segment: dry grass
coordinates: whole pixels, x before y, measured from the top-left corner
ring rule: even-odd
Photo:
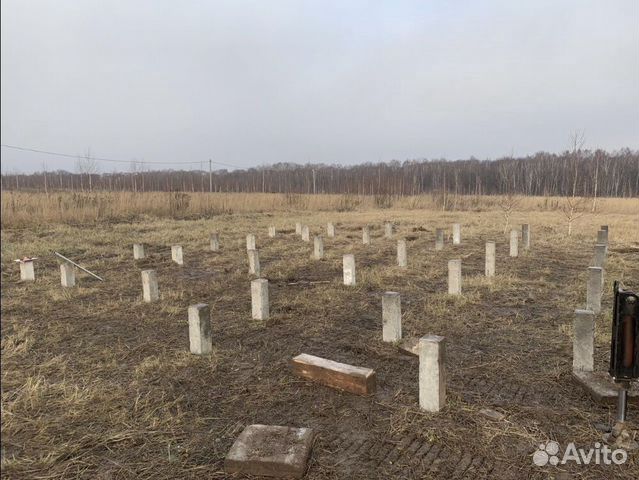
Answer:
[[[376,196],[332,195],[201,193],[143,193],[121,192],[81,193],[60,192],[47,195],[40,193],[3,192],[1,210],[3,227],[29,226],[46,223],[67,223],[112,222],[129,221],[146,216],[154,218],[195,218],[237,213],[298,212],[341,211],[339,212],[382,210],[389,209],[442,211],[438,196],[429,195],[387,198],[382,203]],[[460,196],[452,203],[455,211],[501,211],[504,197],[494,196]],[[522,211],[559,212],[567,200],[559,197],[516,197],[517,210]],[[598,200],[597,214],[631,214],[639,211],[639,199],[602,198]]]
[[[314,427],[318,433],[308,479],[375,478],[450,478],[465,452],[480,460],[486,478],[546,478],[559,472],[558,468],[533,469],[530,456],[538,442],[550,439],[587,446],[601,439],[592,422],[609,422],[615,409],[594,404],[570,379],[572,311],[585,303],[586,272],[599,224],[610,224],[611,247],[607,262],[604,313],[597,318],[596,368],[605,370],[613,278],[639,289],[639,229],[631,201],[604,200],[601,214],[588,214],[575,222],[573,236],[566,237],[565,220],[559,210],[543,210],[543,199],[526,199],[512,215],[511,224],[531,223],[533,249],[510,260],[499,207],[463,213],[413,209],[402,200],[391,209],[379,210],[360,205],[357,211],[332,212],[325,196],[325,212],[278,206],[270,213],[265,198],[283,201],[277,196],[247,196],[232,207],[235,213],[202,218],[168,219],[161,208],[136,222],[101,222],[87,225],[93,214],[79,215],[74,226],[67,211],[59,223],[42,224],[48,207],[35,213],[38,222],[18,215],[3,224],[2,261],[2,476],[11,478],[224,478],[223,458],[238,433],[250,422]],[[391,290],[401,292],[404,337],[433,333],[447,336],[449,402],[438,416],[421,412],[417,405],[417,360],[381,342],[381,292]],[[349,395],[291,377],[288,360],[301,351],[377,369],[378,393],[370,398]],[[256,233],[263,274],[270,280],[271,321],[251,321],[245,234]],[[199,301],[212,305],[214,354],[201,358],[188,353],[186,309]],[[412,463],[408,455],[390,463],[378,445],[399,445],[407,438],[432,442],[448,453],[435,468]],[[61,251],[107,279],[103,284],[81,275],[76,289],[62,289],[53,250]],[[325,260],[311,260],[312,247],[292,233],[296,220],[309,224],[312,234],[321,233],[328,219],[336,223],[337,238],[325,238]],[[626,467],[565,467],[576,478],[636,478],[639,468],[635,456]],[[395,241],[382,238],[382,222],[391,219],[408,242],[409,270],[395,267]],[[454,221],[463,223],[462,246],[434,252],[435,228],[449,228]],[[148,305],[141,301],[140,269],[157,269],[162,300]],[[446,295],[447,259],[463,258],[463,297],[455,298]],[[349,251],[356,255],[359,285],[351,289],[341,286],[341,259]],[[35,254],[37,282],[20,284],[14,258]],[[484,241],[497,240],[497,277],[489,280],[483,276]],[[169,260],[172,243],[184,246],[185,265],[179,268]],[[486,406],[506,414],[506,421],[492,422],[477,413]],[[134,263],[130,245],[145,242],[149,259]],[[207,251],[208,233],[220,231],[222,250],[217,253]],[[159,200],[150,194],[130,197],[133,207],[120,207],[133,216],[143,211],[136,199]],[[370,443],[358,453],[343,453],[354,436]],[[373,246],[361,245],[361,226],[372,225]],[[210,196],[193,195],[190,214],[202,213],[194,205]],[[276,225],[278,238],[267,238],[267,226]],[[631,426],[637,427],[636,410],[630,409]],[[38,206],[42,198],[24,201]]]

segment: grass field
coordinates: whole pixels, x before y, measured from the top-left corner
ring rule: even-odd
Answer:
[[[193,194],[184,218],[172,218],[169,196],[145,199],[157,208],[136,210],[134,198],[115,198],[108,210],[98,214],[99,204],[74,207],[75,216],[42,196],[2,195],[2,478],[225,478],[223,459],[242,428],[252,423],[312,427],[317,433],[306,479],[433,478],[638,478],[639,462],[635,453],[625,465],[534,467],[531,457],[539,443],[552,439],[589,448],[603,436],[594,426],[613,421],[616,409],[594,403],[571,378],[573,311],[585,305],[587,270],[600,224],[610,225],[610,248],[606,264],[603,312],[596,319],[596,369],[607,370],[613,279],[639,290],[639,200],[599,200],[598,214],[587,213],[576,221],[568,238],[564,216],[552,200],[522,199],[510,224],[531,223],[532,248],[516,258],[508,258],[508,240],[497,199],[488,199],[459,211],[444,211],[428,199],[404,199],[383,210],[367,198],[348,211],[334,211],[344,200],[290,200],[274,195],[243,197],[244,207],[227,197],[223,214],[193,207],[206,202]],[[401,293],[404,338],[434,333],[447,337],[447,407],[437,415],[420,411],[418,404],[418,359],[381,340],[381,295],[385,290]],[[303,380],[290,374],[289,360],[302,352],[377,370],[378,392],[370,397],[351,395]],[[269,280],[271,319],[263,322],[252,320],[245,235],[256,234],[263,276]],[[209,303],[212,312],[213,353],[207,357],[189,354],[187,308],[194,303]],[[104,277],[104,283],[78,273],[78,287],[62,289],[54,249]],[[336,223],[336,238],[324,238],[325,259],[312,260],[312,247],[293,232],[297,220],[310,225],[311,235],[324,233],[327,220]],[[157,269],[161,301],[143,303],[140,270]],[[447,261],[462,258],[463,296],[447,295]],[[434,251],[435,228],[445,228],[449,236],[453,222],[462,223],[462,245],[453,247],[448,237],[443,251]],[[20,283],[16,257],[36,256],[36,282]],[[497,276],[484,278],[484,241],[497,241]],[[358,285],[342,286],[342,254],[355,253]],[[400,237],[407,238],[409,266],[405,271],[396,266],[396,240]],[[171,262],[170,245],[182,244],[186,263],[181,267]],[[133,261],[132,243],[145,243],[147,259]],[[383,221],[395,222],[397,238],[383,239]],[[220,232],[221,251],[208,251],[208,235]],[[361,227],[372,225],[373,245],[361,245]],[[478,412],[487,407],[505,415],[504,420],[490,420]],[[639,409],[630,407],[629,426],[637,432]],[[277,226],[277,238],[267,238],[268,225]],[[17,205],[31,205],[30,215]]]

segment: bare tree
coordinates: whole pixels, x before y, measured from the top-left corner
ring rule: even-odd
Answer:
[[[582,148],[585,142],[583,131],[577,131],[571,135],[571,151],[568,158],[573,164],[573,179],[571,192],[566,197],[562,206],[562,210],[567,222],[567,230],[568,236],[571,236],[574,221],[584,215],[585,211],[584,207],[585,199],[576,197],[576,190],[578,179],[579,169],[581,162],[582,152]]]
[[[89,191],[93,191],[93,181],[92,176],[98,173],[99,170],[97,161],[92,157],[90,148],[88,148],[83,156],[78,158],[76,164],[76,168],[80,176],[81,185],[81,189],[84,190],[83,181],[82,179],[85,174],[88,177]]]

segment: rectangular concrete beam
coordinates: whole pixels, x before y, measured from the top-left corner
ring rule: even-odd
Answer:
[[[189,334],[190,348],[190,352],[194,354],[207,354],[212,352],[212,340],[210,316],[210,310],[208,304],[198,304],[189,306],[188,311]]]
[[[591,372],[594,370],[594,344],[595,322],[595,315],[593,311],[587,310],[578,310],[575,311],[573,327],[573,370]]]
[[[407,248],[405,239],[399,239],[397,242],[397,258],[398,266],[402,268],[407,268]]]
[[[270,315],[269,308],[269,298],[268,279],[256,279],[251,282],[252,310],[252,318],[258,320],[264,320],[268,319]]]
[[[461,259],[455,259],[453,260],[449,260],[448,265],[448,293],[452,295],[461,295],[462,282],[461,265]]]
[[[446,398],[446,380],[445,357],[445,338],[437,335],[427,335],[419,339],[419,404],[421,409],[430,412],[438,412],[445,406]]]
[[[356,273],[355,258],[353,254],[344,254],[343,257],[343,281],[344,285],[350,285],[348,286],[356,285]]]
[[[142,244],[134,244],[133,247],[133,258],[136,260],[143,259],[145,258],[145,254],[144,245]]]
[[[385,292],[382,297],[382,311],[383,341],[386,342],[396,342],[401,340],[402,336],[401,303],[400,294],[396,292]]]
[[[375,371],[369,368],[359,367],[337,362],[306,354],[302,354],[292,359],[291,364],[294,373],[299,376],[315,381],[324,385],[353,393],[364,395],[368,395],[374,393],[376,389],[376,376]]]
[[[171,249],[172,261],[179,265],[183,265],[183,251],[182,247],[183,246],[175,245],[171,247]]]
[[[321,236],[315,236],[314,239],[314,259],[319,260],[321,260],[324,256],[324,252],[323,237]]]
[[[491,277],[495,276],[496,256],[496,245],[494,241],[487,241],[485,247],[485,277]]]
[[[75,267],[68,263],[60,263],[61,283],[62,287],[74,287],[76,283],[75,280]]]
[[[308,428],[294,428],[283,426],[275,426],[255,424],[246,427],[235,441],[225,459],[224,467],[227,474],[238,474],[243,475],[301,479],[305,474],[314,436],[313,430]]]
[[[143,294],[143,300],[146,302],[153,302],[159,300],[159,292],[157,276],[155,270],[143,270],[141,273],[142,278]]]

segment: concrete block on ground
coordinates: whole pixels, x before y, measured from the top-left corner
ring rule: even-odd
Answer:
[[[510,257],[517,257],[519,249],[518,250],[519,235],[518,231],[514,229],[510,231],[510,249],[509,253]]]
[[[606,405],[616,405],[618,400],[619,385],[615,383],[607,372],[579,371],[573,371],[572,375],[577,384],[581,386],[591,397],[595,402]],[[628,404],[639,405],[639,384],[635,382],[630,385],[627,397]]]
[[[308,428],[295,428],[284,426],[275,426],[256,424],[246,427],[238,437],[231,448],[225,459],[224,466],[226,473],[244,475],[302,479],[305,473],[313,442],[314,434],[313,430]]]
[[[438,251],[443,250],[444,246],[444,230],[442,229],[436,229],[436,235],[435,250]]]
[[[136,260],[143,259],[145,258],[145,254],[144,245],[142,244],[134,244],[133,247],[133,258]]]
[[[261,271],[259,258],[259,254],[257,250],[248,250],[249,268],[249,274],[259,276],[261,275]]]
[[[328,222],[330,223],[327,223],[327,236],[332,238],[333,237],[335,236],[335,227],[333,223],[332,222]]]
[[[453,245],[460,245],[461,243],[461,224],[457,223],[456,223],[454,224],[453,225]]]
[[[258,320],[264,320],[268,319],[270,314],[269,309],[269,298],[268,279],[256,279],[251,282],[252,312],[252,318]]]
[[[157,275],[155,270],[143,270],[141,273],[143,289],[143,300],[146,302],[153,302],[159,300],[159,291],[158,284]]]
[[[175,245],[171,247],[171,249],[172,261],[179,265],[183,265],[183,251],[182,246],[178,245]]]
[[[210,307],[206,304],[197,304],[189,306],[188,311],[189,336],[190,346],[190,352],[194,354],[207,354],[212,352],[212,338],[210,316]]]
[[[407,247],[405,239],[400,239],[397,243],[397,258],[398,266],[402,268],[407,268]]]
[[[461,259],[455,259],[453,260],[449,260],[448,265],[448,293],[452,295],[461,295],[462,282],[461,265]]]
[[[385,292],[382,297],[382,315],[383,337],[383,342],[397,342],[401,340],[402,336],[401,303],[400,294],[396,292]]]
[[[427,335],[419,339],[419,404],[421,409],[430,412],[438,412],[445,406],[446,398],[446,379],[445,356],[445,337],[434,335]]]
[[[356,285],[356,273],[355,258],[353,254],[344,254],[343,257],[343,281],[344,285]]]
[[[369,225],[362,228],[362,241],[364,245],[370,245],[371,243],[371,238]]]
[[[530,248],[531,244],[531,238],[530,225],[528,224],[522,224],[521,229],[522,227],[522,242],[524,249],[528,250]]]
[[[66,262],[61,264],[60,263],[61,282],[62,287],[74,287],[76,283],[75,280],[75,267],[71,264]]]
[[[586,304],[586,309],[592,311],[598,315],[601,311],[601,305],[603,278],[603,269],[599,267],[588,267],[587,299]]]
[[[302,232],[301,237],[302,235],[302,240],[306,242],[310,242],[310,230],[308,226],[307,225],[303,225],[302,228]]]
[[[220,246],[219,241],[219,234],[217,233],[212,233],[209,238],[210,244],[210,250],[213,251],[219,251]]]
[[[252,250],[256,250],[256,242],[255,235],[253,234],[248,234],[246,237],[246,247],[247,251]]]
[[[321,260],[324,256],[324,252],[323,237],[321,236],[315,236],[314,239],[314,259],[319,260]]]
[[[357,394],[366,395],[374,393],[376,389],[376,376],[375,371],[369,368],[359,367],[333,361],[307,354],[301,354],[292,359],[291,364],[293,372],[297,375],[317,382],[327,386]]]
[[[393,234],[393,224],[390,222],[386,222],[384,225],[384,234],[385,238],[392,238]]]
[[[23,281],[35,281],[34,262],[32,261],[22,261],[19,263],[20,267],[20,279]]]
[[[493,241],[487,241],[485,247],[485,277],[491,277],[495,276],[496,258],[496,243]]]
[[[595,322],[595,313],[589,310],[578,310],[575,311],[573,327],[573,371],[579,371],[592,372],[594,369],[594,344]]]

